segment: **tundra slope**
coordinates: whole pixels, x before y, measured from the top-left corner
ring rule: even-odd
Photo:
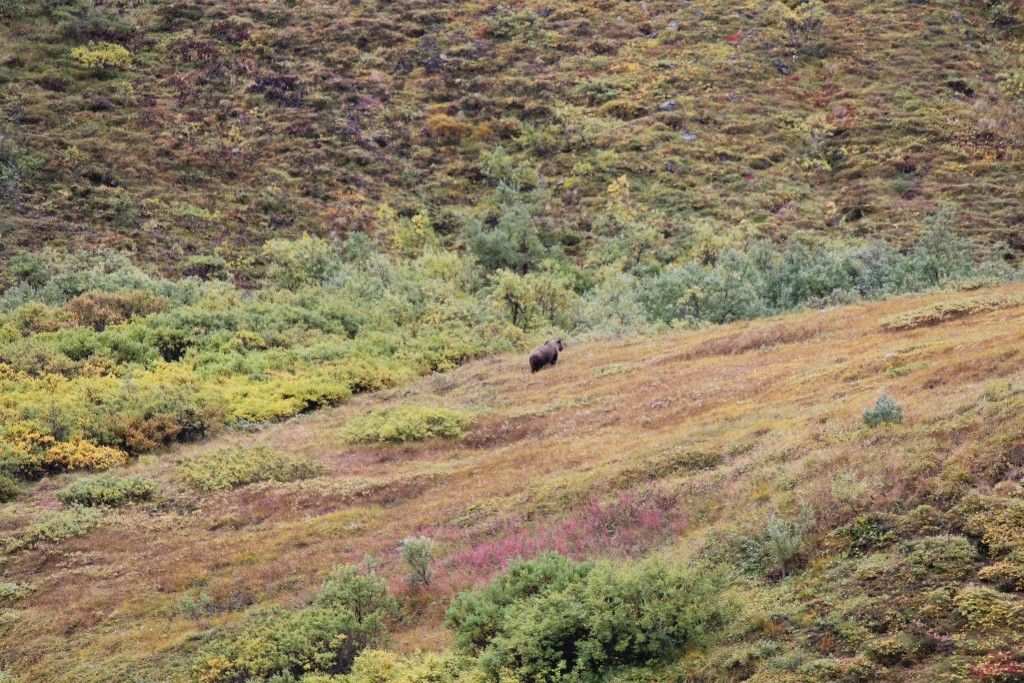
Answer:
[[[264,0],[222,2],[59,0],[5,0],[0,6],[0,216],[8,248],[126,246],[154,264],[178,270],[188,256],[215,251],[249,275],[256,246],[271,237],[387,230],[379,209],[387,203],[405,217],[422,212],[457,246],[472,236],[462,211],[493,221],[495,210],[481,191],[499,181],[539,191],[537,217],[545,244],[585,262],[607,239],[606,191],[621,175],[629,178],[644,225],[671,237],[673,248],[689,248],[701,240],[740,242],[751,233],[781,240],[799,231],[839,237],[873,235],[906,242],[940,201],[962,208],[964,230],[981,244],[1004,240],[1021,251],[1022,192],[1020,4],[1017,0],[983,2],[864,0],[794,3],[735,0],[570,2],[449,0],[278,3]],[[130,68],[91,68],[71,56],[92,41],[111,42],[130,53]]]
[[[164,482],[161,501],[105,514],[99,527],[78,538],[45,544],[5,558],[3,581],[31,584],[34,590],[5,612],[0,643],[3,665],[20,680],[84,681],[183,680],[201,644],[257,607],[302,605],[333,565],[372,556],[408,607],[395,636],[398,650],[449,646],[440,618],[455,592],[492,576],[508,558],[552,547],[574,555],[661,555],[676,563],[703,559],[732,566],[746,608],[718,644],[643,675],[640,680],[968,680],[980,671],[1012,671],[998,653],[1019,645],[1024,605],[1012,582],[996,580],[1020,534],[1000,521],[1019,506],[1024,426],[1024,285],[989,290],[916,296],[659,336],[576,343],[571,359],[524,381],[521,355],[499,356],[248,434],[238,433],[136,463],[126,469]],[[253,485],[222,493],[196,494],[174,483],[175,459],[236,444],[257,444],[319,461],[323,473],[301,482]],[[476,423],[462,439],[399,445],[347,445],[340,436],[349,419],[377,408],[444,403],[477,413]],[[803,509],[811,516],[801,543],[782,573],[749,551],[772,518],[797,520]],[[425,592],[406,589],[394,547],[412,534],[430,536],[440,545],[434,580]],[[43,481],[1,517],[4,530],[13,532],[55,505],[55,491],[74,477],[63,475]],[[867,430],[860,415],[885,391],[903,406],[905,422]],[[656,504],[664,515],[628,514]],[[584,523],[612,509],[597,530]]]

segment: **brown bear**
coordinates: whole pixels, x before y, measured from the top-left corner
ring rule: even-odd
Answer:
[[[532,350],[529,357],[531,371],[533,374],[547,365],[554,366],[557,362],[559,353],[564,347],[561,339],[553,341],[550,340]]]

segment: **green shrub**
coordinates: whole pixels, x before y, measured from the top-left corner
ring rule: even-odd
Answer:
[[[592,563],[579,563],[557,553],[549,553],[532,560],[512,562],[507,570],[482,588],[462,593],[454,599],[445,616],[445,625],[453,631],[456,644],[466,649],[478,650],[484,648],[495,637],[513,607],[544,592],[564,590],[569,584],[581,581],[593,568]]]
[[[316,477],[322,470],[321,464],[301,455],[277,452],[265,446],[226,448],[210,451],[183,459],[177,465],[176,477],[191,487],[206,492],[230,489],[261,481],[288,482]]]
[[[429,586],[432,576],[430,564],[436,545],[433,540],[425,537],[407,537],[401,542],[399,548],[400,555],[408,570],[408,578],[410,586]]]
[[[941,535],[912,540],[906,543],[905,550],[907,555],[906,566],[912,578],[917,581],[944,581],[959,582],[971,574],[978,555],[976,548],[969,540],[961,536]]]
[[[809,507],[803,507],[797,519],[787,519],[773,514],[767,524],[759,530],[716,533],[705,547],[705,555],[712,563],[723,562],[753,576],[785,577],[798,566],[807,535],[814,525],[813,515]]]
[[[865,411],[863,415],[864,423],[869,427],[874,428],[884,423],[901,423],[903,420],[903,411],[901,406],[888,394],[883,394],[878,399],[875,406]]]
[[[456,640],[479,652],[479,665],[490,677],[511,676],[519,680],[572,681],[595,681],[612,667],[644,665],[670,657],[686,647],[699,643],[723,625],[727,615],[713,582],[705,577],[655,561],[624,567],[611,564],[577,565],[545,558],[539,574],[554,570],[556,582],[522,583],[497,580],[502,587],[526,587],[526,593],[516,596],[488,587],[459,598],[449,611],[446,622],[456,629]],[[518,566],[519,574],[536,575],[531,571],[523,572],[524,563]],[[492,598],[502,598],[503,606]]]
[[[66,505],[79,505],[91,507],[118,507],[132,503],[148,501],[156,496],[159,487],[155,481],[136,475],[125,477],[109,474],[105,474],[95,477],[77,480],[57,493],[57,498]]]
[[[166,310],[171,305],[167,299],[145,291],[134,291],[132,292],[88,292],[71,299],[65,306],[75,323],[80,326],[90,327],[97,331],[102,331],[108,326],[123,323],[136,316],[145,316]]]
[[[934,643],[928,638],[922,634],[910,632],[900,632],[893,635],[882,636],[873,639],[864,644],[863,648],[868,657],[872,660],[888,666],[892,666],[900,664],[911,665],[932,653],[934,649]]]
[[[0,471],[0,503],[4,503],[12,500],[17,497],[21,491],[21,487],[17,480],[5,472]]]
[[[0,581],[0,608],[12,605],[19,600],[28,595],[33,591],[32,585],[4,581]]]
[[[402,406],[392,409],[378,408],[365,415],[350,420],[342,431],[342,436],[347,443],[401,442],[418,441],[438,437],[454,438],[462,435],[472,419],[471,415],[463,411],[453,409],[434,407]]]
[[[993,583],[1002,590],[1024,591],[1024,551],[1015,551],[1006,558],[982,568],[979,572],[979,579]]]
[[[853,555],[860,555],[884,546],[892,542],[894,537],[892,530],[893,522],[890,516],[878,513],[871,513],[858,516],[853,522],[836,530],[833,535],[843,541]]]
[[[956,609],[967,622],[969,628],[979,632],[1002,632],[1008,629],[1012,632],[1020,632],[1024,627],[1024,606],[1014,597],[986,587],[973,585],[962,588],[953,599]]]
[[[8,537],[3,544],[5,552],[12,553],[33,548],[42,543],[53,543],[83,535],[100,524],[103,515],[99,510],[91,508],[75,507],[66,510],[50,513],[38,521],[31,524],[16,535]]]
[[[0,0],[0,17],[8,19],[13,19],[18,17],[24,10],[24,4],[23,0]]]
[[[106,414],[90,424],[88,435],[92,440],[117,446],[134,455],[149,452],[176,442],[196,441],[213,434],[222,426],[224,418],[219,402],[210,389],[201,385],[198,379],[179,368],[164,366],[166,373],[147,377],[145,381],[124,381],[115,394],[101,404],[100,409]]]
[[[264,258],[269,262],[268,275],[270,281],[280,287],[290,289],[312,284],[321,284],[338,273],[341,267],[340,255],[336,247],[323,239],[304,235],[301,239],[295,240],[276,239],[268,241],[263,248]]]
[[[388,595],[384,583],[375,577],[362,575],[354,568],[346,566],[335,570],[324,585],[321,595],[312,605],[294,612],[276,611],[257,615],[234,637],[217,642],[208,647],[194,664],[194,679],[203,683],[241,683],[245,681],[295,681],[304,675],[348,673],[356,656],[364,649],[385,644],[388,624],[397,614],[397,603]]]
[[[182,267],[182,275],[196,277],[205,280],[219,280],[226,279],[228,275],[228,264],[224,258],[215,254],[204,254],[192,256],[186,259]]]

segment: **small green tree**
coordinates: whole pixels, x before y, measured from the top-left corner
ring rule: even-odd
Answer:
[[[409,584],[415,587],[429,585],[432,578],[431,560],[437,544],[433,540],[426,537],[410,537],[403,539],[399,546],[400,555],[408,570],[409,574]]]
[[[531,273],[523,275],[504,269],[494,274],[491,279],[490,301],[499,309],[503,311],[512,324],[523,329],[560,321],[577,297],[569,281],[558,273],[548,271]]]
[[[524,193],[501,182],[494,195],[494,208],[482,220],[474,217],[467,220],[465,231],[469,248],[481,266],[488,270],[508,269],[520,273],[525,273],[543,261],[549,252],[541,240],[536,224],[541,197],[536,193]]]
[[[492,276],[492,287],[489,298],[493,304],[504,311],[510,322],[517,327],[526,327],[536,308],[532,290],[526,278],[509,270],[501,269]]]
[[[926,226],[911,252],[911,258],[918,277],[924,287],[933,287],[961,279],[969,275],[973,267],[975,251],[973,244],[954,229],[952,210],[947,207],[926,220]]]

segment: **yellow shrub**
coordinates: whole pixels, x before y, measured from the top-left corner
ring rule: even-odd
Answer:
[[[71,54],[72,58],[88,69],[99,70],[110,68],[126,69],[132,66],[132,55],[125,47],[112,43],[101,43],[91,42],[86,46],[82,46],[72,49]]]
[[[42,474],[46,469],[45,454],[56,442],[53,436],[39,432],[31,426],[20,423],[11,426],[5,430],[0,447],[0,464],[23,476],[37,476]]]
[[[315,377],[287,374],[282,374],[263,380],[255,381],[248,377],[238,376],[225,380],[220,387],[233,420],[257,422],[286,418],[315,408],[338,403],[347,399],[353,394],[346,380],[320,375]]]
[[[349,421],[342,431],[342,438],[349,443],[371,443],[382,442],[399,443],[413,441],[420,441],[431,438],[453,438],[461,436],[472,421],[473,416],[465,411],[439,407],[399,406],[393,409],[378,408],[364,415],[356,417]]]
[[[234,680],[235,676],[234,668],[232,662],[227,658],[223,656],[216,656],[208,659],[202,663],[197,672],[197,680],[201,683],[219,683]]]
[[[77,440],[69,442],[56,444],[47,451],[44,457],[45,464],[51,468],[63,470],[96,469],[105,469],[124,464],[128,461],[128,455],[124,452],[115,448],[95,445],[83,440]]]
[[[1024,553],[1018,552],[1013,554],[1008,558],[982,568],[978,574],[980,579],[997,584],[1001,588],[1020,591],[1024,589]]]
[[[431,653],[415,654],[403,657],[387,651],[379,650],[365,650],[355,659],[349,679],[361,683],[430,683],[434,681],[456,681],[465,682],[486,680],[473,669],[473,663],[469,658],[451,653]]]

